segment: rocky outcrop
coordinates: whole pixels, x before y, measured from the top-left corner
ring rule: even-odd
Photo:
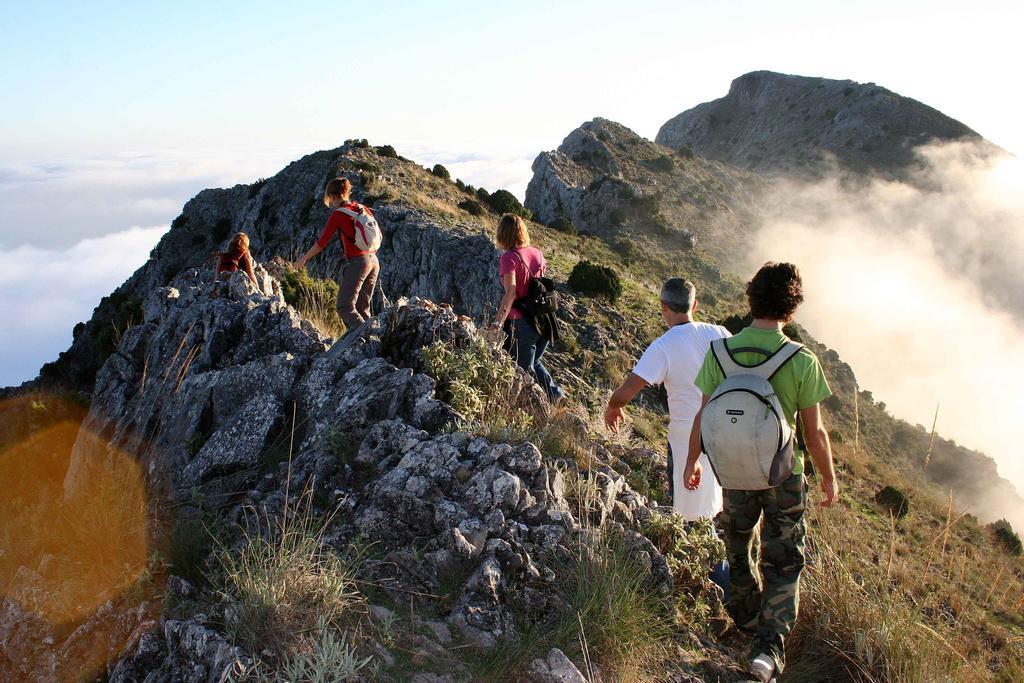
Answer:
[[[574,471],[575,462],[552,463],[532,443],[496,443],[458,431],[459,414],[436,397],[434,380],[422,373],[421,347],[438,340],[457,346],[476,342],[476,330],[468,318],[422,299],[401,300],[332,346],[281,299],[276,281],[261,276],[261,287],[253,287],[241,273],[213,287],[191,269],[152,293],[145,303],[146,322],[132,328],[100,371],[83,435],[75,447],[65,485],[67,496],[88,495],[92,475],[112,463],[111,452],[132,453],[147,474],[147,489],[166,492],[179,510],[200,505],[251,530],[280,515],[287,504],[300,505],[296,493],[304,490],[331,520],[323,542],[339,549],[358,538],[374,543],[375,555],[360,566],[360,577],[400,604],[418,604],[417,612],[437,614],[430,629],[437,637],[487,649],[518,636],[524,611],[531,620],[555,613],[561,604],[553,559],[570,557],[586,524],[613,524],[648,570],[649,590],[669,594],[673,580],[666,561],[648,539],[630,528],[651,517],[648,500],[631,490],[623,476],[607,466],[582,474],[593,482],[593,508],[580,513],[566,498],[565,472]],[[113,669],[113,680],[218,680],[229,667],[244,667],[258,654],[239,650],[221,629],[232,607],[218,598],[185,618],[163,617],[135,637]],[[543,680],[571,680],[571,663],[553,654],[534,667]],[[545,399],[539,388],[521,371],[512,394],[530,411]],[[288,462],[273,448],[283,433],[293,445]],[[174,576],[171,590],[195,601],[194,591]],[[511,362],[495,348],[495,362]]]
[[[598,118],[586,123],[568,135],[556,151],[540,153],[533,165],[533,176],[526,191],[526,205],[540,221],[548,223],[560,218],[569,219],[580,230],[613,241],[619,237],[650,240],[650,248],[688,250],[696,244],[712,252],[724,251],[732,241],[753,227],[753,200],[761,185],[757,179],[739,170],[689,154],[681,155],[643,138],[627,128],[609,120]]]
[[[981,140],[979,135],[963,124],[922,103],[897,94],[875,84],[756,71],[735,78],[726,97],[699,105],[671,119],[660,128],[655,141],[672,149],[686,148],[703,156],[764,174],[816,175],[836,166],[856,172],[898,176],[915,161],[913,148],[932,141],[967,139]]]
[[[454,184],[442,182],[414,163],[403,159],[379,154],[372,149],[347,144],[336,149],[317,152],[292,163],[272,178],[227,189],[206,189],[191,199],[155,248],[146,264],[99,304],[90,320],[76,326],[72,346],[41,371],[40,383],[91,392],[99,368],[113,350],[110,331],[140,322],[140,307],[153,290],[167,286],[182,272],[209,267],[212,252],[221,248],[236,231],[248,232],[256,262],[268,262],[275,257],[296,258],[317,240],[329,215],[321,200],[328,180],[341,174],[353,183],[353,198],[373,206],[385,237],[379,255],[381,261],[380,288],[388,297],[417,296],[450,303],[460,313],[478,316],[495,307],[501,295],[495,268],[498,253],[485,232],[490,229],[490,216],[479,219],[467,215],[454,219],[422,207],[450,205],[457,214],[456,204],[465,197]],[[341,246],[332,244],[308,266],[318,277],[337,277],[343,260]]]

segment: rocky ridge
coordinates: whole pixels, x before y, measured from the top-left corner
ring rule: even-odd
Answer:
[[[135,311],[153,290],[167,285],[181,272],[210,265],[212,252],[221,248],[236,231],[246,231],[250,235],[252,252],[257,262],[268,262],[275,257],[296,258],[318,238],[329,214],[321,201],[327,181],[340,175],[353,182],[353,198],[374,208],[385,236],[381,254],[380,290],[390,297],[419,296],[450,303],[461,313],[480,316],[499,299],[500,291],[493,269],[498,253],[487,235],[493,227],[455,207],[466,195],[409,160],[349,141],[337,149],[315,152],[294,162],[269,179],[225,189],[206,189],[191,199],[152,252],[146,263],[110,295],[101,301],[90,320],[75,327],[72,346],[40,371],[40,384],[91,392],[96,373],[113,349],[109,329],[141,321]],[[343,258],[340,249],[326,249],[308,268],[313,275],[335,277]]]
[[[147,296],[145,322],[130,329],[97,376],[94,397],[81,434],[103,434],[102,440],[79,437],[65,483],[67,496],[89,495],[91,478],[109,464],[111,451],[135,453],[146,475],[147,490],[168,498],[152,506],[158,517],[175,508],[180,516],[212,514],[247,528],[281,516],[286,505],[301,506],[300,490],[332,517],[323,543],[339,550],[359,537],[375,540],[378,557],[363,564],[359,574],[401,603],[415,594],[419,612],[438,614],[431,626],[438,634],[420,645],[462,671],[440,654],[452,641],[487,649],[514,638],[522,627],[516,614],[545,615],[559,607],[552,560],[569,555],[587,525],[613,523],[644,562],[651,591],[669,594],[673,582],[664,556],[636,529],[657,510],[612,468],[600,467],[585,474],[594,484],[596,506],[589,510],[574,509],[567,498],[565,472],[575,473],[575,463],[547,460],[535,445],[494,443],[456,430],[461,416],[436,397],[434,380],[422,373],[420,349],[437,340],[457,346],[475,342],[477,333],[469,319],[422,299],[402,300],[332,346],[282,299],[278,284],[261,269],[257,288],[240,273],[218,285],[209,283],[211,272],[188,270]],[[213,681],[251,666],[259,654],[233,646],[223,627],[233,608],[213,594],[203,594],[182,577],[171,576],[168,594],[201,605],[182,617],[154,616],[151,609],[111,604],[75,632],[102,632],[116,622],[129,645],[111,670],[111,681]],[[531,665],[533,681],[583,680],[571,662],[557,650]],[[11,662],[7,673],[42,676],[58,674],[74,659],[25,657]],[[7,632],[7,652],[29,651],[25,643],[51,637],[39,632]],[[518,395],[528,409],[543,400],[538,387],[520,370]],[[292,458],[268,457],[280,432],[295,434]],[[7,599],[0,610],[0,624],[18,622],[19,605]],[[454,598],[440,607],[434,597],[444,593],[447,586]],[[224,543],[238,544],[238,531]],[[495,360],[509,362],[495,349]]]
[[[932,141],[961,140],[982,140],[979,135],[967,126],[918,101],[897,94],[875,84],[756,71],[734,79],[726,96],[697,106],[667,121],[657,133],[656,143],[672,149],[688,148],[699,155],[763,174],[816,175],[837,166],[858,173],[873,173],[896,178],[916,162],[914,148]]]
[[[644,138],[622,125],[599,117],[572,131],[555,151],[542,152],[533,163],[533,176],[527,188],[525,205],[545,224],[566,217],[579,229],[611,241],[620,237],[649,240],[652,249],[686,250],[697,246],[719,256],[755,227],[755,201],[764,184],[757,178],[740,170],[691,154],[677,154]]]

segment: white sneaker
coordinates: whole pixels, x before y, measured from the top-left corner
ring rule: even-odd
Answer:
[[[752,660],[750,666],[750,672],[755,676],[757,680],[763,683],[769,683],[774,679],[775,671],[775,663],[773,658],[767,654],[760,654]]]

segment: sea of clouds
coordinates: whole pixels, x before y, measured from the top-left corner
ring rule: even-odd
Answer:
[[[797,317],[819,339],[836,350],[855,369],[861,387],[872,391],[896,416],[930,427],[938,404],[938,433],[994,457],[1000,473],[1024,493],[1024,459],[1019,456],[1024,437],[1020,392],[1024,380],[1024,164],[1018,159],[972,143],[956,143],[920,148],[921,166],[906,180],[851,181],[835,175],[816,182],[785,181],[775,186],[764,208],[764,224],[747,264],[748,272],[766,260],[786,260],[799,264],[804,278],[806,299]],[[983,501],[973,501],[974,511],[984,514]]]
[[[41,365],[52,360],[70,345],[74,324],[88,319],[96,305],[147,260],[149,252],[188,199],[207,187],[227,187],[272,175],[308,150],[276,150],[258,154],[204,156],[173,151],[154,155],[127,155],[66,161],[0,165],[0,321],[0,386],[13,386],[35,377]],[[398,152],[425,165],[444,164],[456,178],[493,190],[504,187],[523,199],[533,157],[526,145],[479,145],[470,153],[454,147],[433,147],[399,144]]]

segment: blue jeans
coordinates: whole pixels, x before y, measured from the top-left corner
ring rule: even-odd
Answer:
[[[548,345],[548,339],[540,336],[534,327],[528,320],[520,318],[512,321],[509,343],[509,350],[518,365],[528,372],[532,373],[550,400],[553,402],[565,396],[563,392],[554,381],[549,372],[540,361]]]

